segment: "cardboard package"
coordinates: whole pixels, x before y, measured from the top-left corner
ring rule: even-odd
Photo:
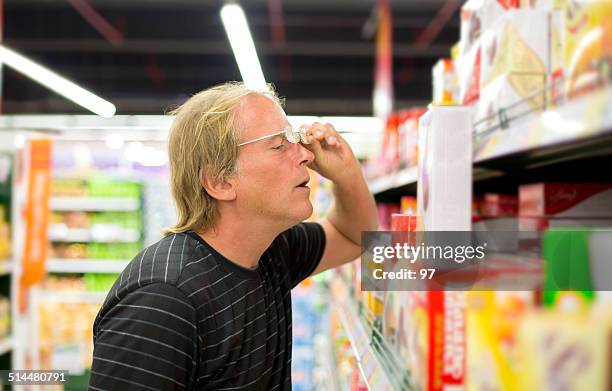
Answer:
[[[483,32],[487,31],[495,25],[500,17],[509,10],[519,6],[519,0],[469,0],[462,6],[460,16],[461,20],[460,29],[460,38],[458,59],[456,64],[459,71],[459,102],[466,105],[473,105],[478,101],[481,88],[480,83],[481,63],[482,59],[481,46],[481,36]]]
[[[433,98],[432,100],[434,104],[440,104],[444,105],[455,104],[459,103],[459,84],[458,77],[454,62],[450,59],[439,59],[433,67],[432,70]]]
[[[480,39],[471,46],[471,47],[461,58],[459,62],[459,100],[461,104],[468,105],[472,105],[476,103],[480,96],[480,78],[481,56],[481,50]]]
[[[544,303],[549,306],[558,307],[566,309],[588,309],[588,303],[596,296],[598,291],[612,291],[612,284],[609,280],[609,276],[612,275],[612,264],[609,260],[609,256],[612,251],[612,229],[576,228],[566,229],[549,229],[543,235],[542,253],[546,266],[546,271],[543,289],[544,297]]]
[[[524,217],[583,218],[612,218],[612,183],[537,183],[519,186],[519,216]]]
[[[588,92],[595,86],[601,83],[605,77],[605,70],[612,68],[612,2],[608,0],[573,0],[567,2],[565,9],[565,48],[564,65],[566,78],[566,93],[570,98]]]
[[[428,391],[463,390],[466,364],[465,353],[466,346],[465,311],[465,292],[426,291],[420,292],[406,292],[407,298],[402,306],[403,315],[401,317],[403,327],[398,338],[400,354],[404,357],[417,389]]]
[[[595,390],[609,390],[611,385],[609,365],[610,361],[610,323],[598,321],[582,314],[567,314],[549,311],[528,315],[520,325],[517,343],[517,361],[520,365],[520,374],[517,379],[520,390],[563,390],[572,391]]]
[[[466,328],[467,332],[467,366],[466,387],[467,391],[482,391],[489,390],[510,391],[521,390],[518,386],[519,366],[515,356],[516,343],[518,327],[523,318],[535,305],[535,298],[533,292],[518,291],[514,292],[478,291],[467,292]]]
[[[469,231],[471,227],[472,179],[472,125],[470,108],[458,106],[434,106],[419,119],[419,157],[417,193],[417,213],[420,225],[416,230],[433,231]]]
[[[499,77],[506,74],[515,75],[525,74],[530,75],[547,75],[550,66],[549,61],[550,42],[549,35],[549,13],[545,11],[525,9],[513,9],[504,13],[491,28],[483,33],[481,39],[482,50],[481,71],[481,89],[485,88]],[[539,86],[541,90],[544,86],[544,79]]]

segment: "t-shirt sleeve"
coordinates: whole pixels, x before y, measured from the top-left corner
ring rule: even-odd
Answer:
[[[296,286],[303,280],[312,274],[320,262],[325,248],[326,240],[325,233],[322,226],[317,223],[300,223],[281,234],[280,243],[281,253],[281,257],[285,262],[289,271],[292,288]]]
[[[193,384],[197,357],[197,324],[196,311],[190,301],[177,287],[162,282],[144,286],[130,293],[97,319],[94,326],[94,348],[89,390],[187,390]]]

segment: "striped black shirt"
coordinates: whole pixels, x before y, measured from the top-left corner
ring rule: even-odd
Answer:
[[[301,223],[278,236],[262,256],[256,269],[246,269],[223,257],[195,233],[169,235],[140,252],[121,274],[110,291],[94,323],[94,351],[89,390],[291,390],[291,289],[314,271],[322,256],[325,245],[325,236],[322,227],[315,223]]]

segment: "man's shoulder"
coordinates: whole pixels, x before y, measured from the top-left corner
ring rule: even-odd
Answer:
[[[104,305],[113,305],[130,293],[148,285],[161,283],[181,288],[181,282],[185,277],[186,271],[190,271],[197,260],[209,256],[210,252],[189,233],[173,233],[146,247],[131,260],[120,274],[108,294]]]
[[[317,222],[301,222],[280,233],[273,242],[271,247],[276,248],[281,248],[286,250],[290,250],[296,246],[307,245],[310,238],[316,237],[325,236],[323,228],[321,224]]]

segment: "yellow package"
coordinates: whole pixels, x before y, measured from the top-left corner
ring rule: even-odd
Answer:
[[[572,391],[595,390],[608,390],[611,384],[609,371],[610,355],[610,328],[608,323],[597,321],[589,316],[576,314],[572,315],[552,312],[534,314],[526,318],[519,331],[517,358],[521,364],[522,372],[518,378],[520,390],[559,390]]]
[[[524,9],[507,11],[498,21],[497,25],[482,35],[482,57],[480,73],[480,84],[481,90],[502,75],[507,74],[534,74],[545,75],[549,69],[549,15],[547,11]]]
[[[466,389],[470,391],[493,390],[506,391],[521,390],[517,382],[518,370],[515,354],[516,334],[518,326],[528,310],[534,307],[534,295],[530,292],[512,292],[472,291],[467,293],[466,327],[467,333],[467,366]]]
[[[576,95],[583,91],[587,91],[602,78],[602,73],[612,65],[612,0],[573,0],[568,2],[565,12],[565,57],[566,92],[570,97]]]

